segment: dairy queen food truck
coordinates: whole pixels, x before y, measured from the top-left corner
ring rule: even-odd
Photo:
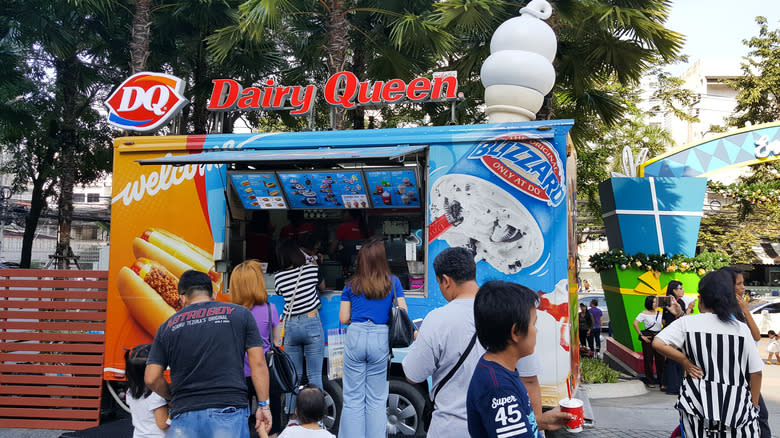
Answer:
[[[576,243],[574,238],[575,160],[568,136],[572,121],[560,120],[374,130],[124,137],[115,139],[108,304],[104,375],[115,398],[121,401],[125,349],[151,341],[159,325],[180,308],[172,296],[178,276],[190,268],[210,275],[219,300],[227,300],[230,269],[248,258],[257,258],[267,266],[265,280],[271,301],[282,314],[283,299],[274,294],[273,272],[279,268],[273,253],[279,240],[305,230],[318,238],[324,254],[347,213],[360,213],[370,235],[383,237],[391,270],[402,281],[411,318],[422,319],[433,309],[446,304],[433,274],[433,259],[447,247],[466,247],[474,254],[479,284],[493,278],[520,283],[540,293],[536,350],[544,364],[540,379],[544,405],[553,406],[578,384],[579,365],[576,329]],[[321,90],[312,85],[283,87],[268,81],[265,87],[242,88],[232,79],[214,79],[210,110],[266,110],[284,108],[304,115],[318,93],[333,105],[392,103],[396,101],[445,101],[457,98],[457,78],[443,75],[409,81],[362,82],[349,72],[336,73]],[[125,128],[148,132],[160,127],[185,104],[179,78],[157,73],[138,73],[120,85],[107,102],[111,123]],[[361,242],[340,241],[341,250],[319,262],[325,288],[321,293],[321,315],[328,351],[322,365],[329,410],[324,423],[331,430],[337,429],[341,404],[338,354],[340,293],[354,263],[354,251]],[[406,349],[396,349],[389,372],[388,433],[412,435],[423,431],[422,412],[428,400],[429,384],[408,384],[400,364]],[[488,104],[490,122],[511,120],[523,105]],[[497,94],[512,94],[506,87]]]

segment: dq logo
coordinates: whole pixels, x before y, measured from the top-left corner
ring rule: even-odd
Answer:
[[[180,110],[182,106],[188,102],[181,94],[184,87],[183,81],[177,77],[160,73],[142,72],[134,75],[123,82],[114,92],[105,103],[109,110],[109,123],[122,129],[144,132],[155,130],[163,125]]]

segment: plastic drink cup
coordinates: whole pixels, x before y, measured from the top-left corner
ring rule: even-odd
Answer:
[[[392,202],[392,197],[390,193],[391,192],[383,192],[382,195],[382,200],[385,205],[390,205]]]
[[[406,191],[406,187],[408,187],[404,184],[399,184],[397,187],[398,193],[400,194],[404,194]]]
[[[560,400],[559,404],[562,412],[567,412],[575,416],[575,418],[569,420],[566,425],[566,431],[573,433],[578,433],[583,430],[584,420],[584,414],[583,403],[581,400],[574,398],[565,398]]]
[[[405,194],[404,193],[401,197],[403,204],[409,204],[409,197]]]

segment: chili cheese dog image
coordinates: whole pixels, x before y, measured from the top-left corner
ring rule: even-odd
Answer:
[[[159,326],[174,314],[181,306],[177,289],[178,278],[160,264],[143,257],[137,259],[131,267],[122,267],[118,275],[118,287],[119,293],[129,312],[138,323],[150,334],[154,336]]]
[[[145,257],[160,263],[178,278],[185,270],[194,269],[208,274],[212,280],[215,292],[219,290],[222,278],[222,274],[214,270],[214,261],[212,255],[193,244],[165,230],[157,228],[148,228],[139,238],[135,238],[132,245],[134,256],[139,257]]]

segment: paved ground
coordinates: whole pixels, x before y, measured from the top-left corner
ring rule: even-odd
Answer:
[[[667,395],[656,389],[648,390],[646,394],[622,398],[619,387],[613,397],[590,399],[595,421],[593,425],[577,435],[562,431],[547,433],[548,438],[668,438],[678,422],[678,416],[674,406],[676,396]],[[766,365],[763,373],[762,392],[768,407],[771,427],[774,437],[780,438],[780,365]],[[0,438],[58,438],[66,431],[19,429],[0,429]],[[766,348],[768,341],[765,337],[758,346],[763,358],[767,357]],[[116,436],[106,438],[121,438]]]

